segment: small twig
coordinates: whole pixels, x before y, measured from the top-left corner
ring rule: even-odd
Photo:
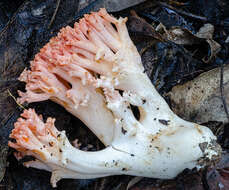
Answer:
[[[13,98],[17,105],[23,109],[25,109],[25,107],[17,102],[16,98],[13,96],[9,89],[7,91],[10,97],[11,96]]]
[[[163,6],[172,10],[180,14],[182,14],[186,16],[191,17],[196,19],[201,20],[205,22],[207,22],[207,18],[202,16],[191,14],[193,13],[188,13],[184,11],[178,9],[174,7],[163,2],[158,2],[159,5]]]
[[[224,94],[224,90],[223,77],[224,70],[224,66],[222,63],[221,67],[220,78],[220,89],[221,97],[224,109],[225,112],[228,119],[229,122],[229,114],[228,110],[227,105]]]
[[[169,0],[169,4],[174,4],[178,6],[182,6],[187,5],[187,3],[179,2],[173,0]]]
[[[48,28],[49,30],[54,21],[56,16],[57,12],[58,11],[61,0],[57,0],[56,7],[52,17],[48,26]]]
[[[199,70],[192,72],[188,74],[184,74],[183,77],[187,77],[192,75],[195,74],[203,72],[205,70]]]

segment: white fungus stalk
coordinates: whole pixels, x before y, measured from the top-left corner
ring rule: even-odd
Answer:
[[[25,70],[21,75],[20,80],[26,82],[26,92],[20,92],[20,103],[26,102],[35,102],[50,99],[58,103],[75,116],[82,120],[95,135],[108,147],[103,150],[92,152],[82,151],[72,146],[65,135],[64,131],[60,132],[54,126],[54,119],[49,118],[46,122],[31,109],[25,111],[16,123],[10,137],[16,139],[15,143],[9,141],[9,146],[14,148],[20,152],[14,155],[19,159],[26,155],[33,155],[37,160],[24,163],[26,166],[42,169],[52,172],[51,184],[55,187],[58,180],[65,178],[87,179],[121,174],[168,179],[173,178],[185,169],[200,168],[217,160],[220,156],[221,149],[216,142],[216,138],[208,128],[200,125],[182,120],[172,112],[165,101],[158,93],[145,73],[137,50],[130,38],[125,24],[127,19],[116,19],[108,14],[104,8],[98,12],[86,15],[72,28],[68,26],[62,29],[57,37],[52,38],[40,51],[31,63],[31,70]],[[140,118],[136,119],[131,109],[131,104],[139,108]]]

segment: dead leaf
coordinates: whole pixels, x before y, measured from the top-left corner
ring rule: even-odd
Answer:
[[[225,43],[229,43],[229,36],[228,36],[225,41]]]
[[[214,30],[214,26],[212,24],[206,23],[208,24],[204,24],[199,30],[196,34],[195,36],[201,38],[207,39],[211,39],[213,38]]]
[[[0,182],[1,182],[4,176],[7,164],[7,163],[6,159],[7,161],[8,146],[0,146]]]
[[[171,91],[168,94],[171,100],[172,110],[184,119],[199,123],[204,123],[210,121],[228,122],[227,116],[226,116],[222,102],[220,91],[220,68],[217,68],[205,73],[204,73],[197,77],[195,79],[184,84],[173,87]],[[229,105],[229,65],[224,67],[224,93],[226,101]]]
[[[132,187],[131,190],[177,190],[175,189],[184,190],[204,190],[203,184],[202,181],[202,173],[194,172],[196,173],[191,172],[191,173],[184,174],[177,177],[176,179],[172,180],[163,180],[149,179],[145,178],[137,184]]]
[[[181,27],[174,27],[168,30],[166,30],[165,35],[166,33],[166,37],[168,40],[180,45],[188,45],[197,44],[201,42],[202,40],[191,33],[189,30],[180,28]]]
[[[214,58],[221,49],[221,45],[212,39],[208,39],[205,41],[207,41],[210,47],[211,51],[211,53],[209,57],[207,56],[204,58],[203,59],[204,62],[207,63],[213,59],[211,58]]]
[[[166,39],[180,45],[189,45],[198,44],[204,41],[205,41],[209,44],[210,48],[210,55],[206,55],[202,60],[206,63],[210,62],[217,54],[221,49],[221,45],[215,41],[213,40],[214,26],[210,24],[206,24],[201,27],[197,33],[198,34],[193,34],[192,32],[187,29],[179,27],[173,27],[169,29],[168,29],[161,23],[157,26],[156,30],[162,32],[165,39]]]
[[[126,1],[120,0],[105,0],[105,6],[108,10],[109,11],[111,12],[123,10],[123,9],[136,5],[145,1],[147,0],[124,0]]]
[[[213,168],[208,168],[206,176],[206,180],[209,187],[209,189],[216,190],[228,190],[229,188],[229,153],[224,153],[220,162]]]
[[[164,41],[164,40],[160,33],[155,30],[154,27],[147,22],[142,18],[137,15],[135,11],[131,11],[131,15],[128,19],[128,32],[137,34],[136,33],[150,37],[151,37],[160,41]]]
[[[95,11],[99,10],[99,8],[103,7],[107,9],[108,12],[115,12],[120,11],[127,8],[134,6],[141,3],[145,2],[147,0],[124,0],[126,1],[120,0],[93,0],[95,1],[89,0],[80,0],[79,2],[79,6],[78,11],[86,7],[87,6],[93,6],[93,11]]]
[[[206,23],[208,24],[204,24],[203,27],[200,28],[198,33],[195,36],[197,37],[206,39],[206,40],[210,47],[211,51],[211,53],[209,57],[207,56],[202,60],[207,63],[211,60],[212,60],[212,58],[216,56],[216,55],[221,49],[221,45],[215,41],[213,39],[214,30],[214,26],[212,24]]]

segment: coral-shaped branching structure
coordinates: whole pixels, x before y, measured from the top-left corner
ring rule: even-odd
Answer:
[[[54,126],[54,119],[48,118],[46,122],[31,109],[25,111],[17,121],[10,137],[16,140],[16,142],[9,142],[9,146],[15,148],[19,153],[15,154],[18,159],[26,155],[33,155],[37,160],[25,162],[26,166],[38,168],[52,172],[51,181],[54,187],[60,178],[75,178],[84,179],[123,174],[159,178],[172,178],[186,168],[202,167],[220,157],[220,147],[216,143],[216,138],[208,128],[200,125],[185,121],[174,114],[163,99],[158,93],[145,73],[139,53],[130,38],[126,26],[126,18],[117,19],[109,15],[104,8],[99,11],[85,15],[73,28],[69,26],[62,29],[57,36],[51,39],[40,51],[32,62],[30,70],[26,70],[20,75],[20,80],[26,82],[26,92],[19,92],[19,102],[35,102],[49,99],[61,105],[68,111],[84,122],[87,127],[107,146],[104,150],[93,152],[82,151],[72,146],[65,135],[64,131],[60,132]],[[141,118],[135,118],[130,106],[137,106]]]

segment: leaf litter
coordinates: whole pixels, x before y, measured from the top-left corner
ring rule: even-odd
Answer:
[[[160,93],[166,98],[172,109],[186,119],[210,125],[215,122],[216,132],[218,139],[225,151],[222,158],[221,162],[205,171],[185,171],[173,180],[143,179],[139,181],[127,176],[118,176],[89,180],[63,180],[59,182],[58,189],[84,189],[89,190],[126,189],[128,183],[131,190],[144,189],[193,189],[197,190],[208,189],[228,189],[228,158],[229,138],[228,122],[225,107],[228,103],[228,67],[227,63],[229,46],[228,42],[229,30],[229,4],[224,0],[211,0],[207,2],[203,0],[185,1],[128,1],[124,4],[118,0],[96,0],[92,1],[84,0],[76,0],[60,1],[59,7],[53,20],[50,24],[58,2],[53,0],[41,1],[28,0],[18,5],[16,12],[15,6],[10,16],[3,20],[0,13],[0,22],[3,21],[0,36],[0,54],[2,58],[0,62],[0,111],[5,110],[0,117],[1,127],[0,133],[1,153],[0,167],[2,168],[0,175],[1,182],[0,187],[5,187],[9,189],[52,189],[48,182],[49,173],[32,169],[28,169],[17,163],[12,155],[12,151],[7,149],[8,136],[16,119],[20,113],[21,109],[9,95],[8,90],[16,97],[18,89],[24,89],[23,85],[16,80],[19,75],[40,48],[62,27],[71,24],[85,13],[98,10],[101,6],[105,6],[112,14],[120,16],[128,16],[128,29],[141,55],[146,72]],[[88,144],[93,144],[92,150],[97,150],[103,148],[96,138],[85,129],[83,123],[73,117],[62,108],[51,102],[47,101],[40,104],[30,104],[40,113],[44,113],[45,117],[50,116],[58,118],[56,124],[59,129],[66,129],[67,135],[71,134],[71,140],[80,139],[82,149]],[[223,84],[221,84],[222,66],[224,62],[223,77]],[[222,89],[226,103],[222,103]],[[80,128],[73,128],[77,124]],[[191,101],[195,102],[192,106]]]

